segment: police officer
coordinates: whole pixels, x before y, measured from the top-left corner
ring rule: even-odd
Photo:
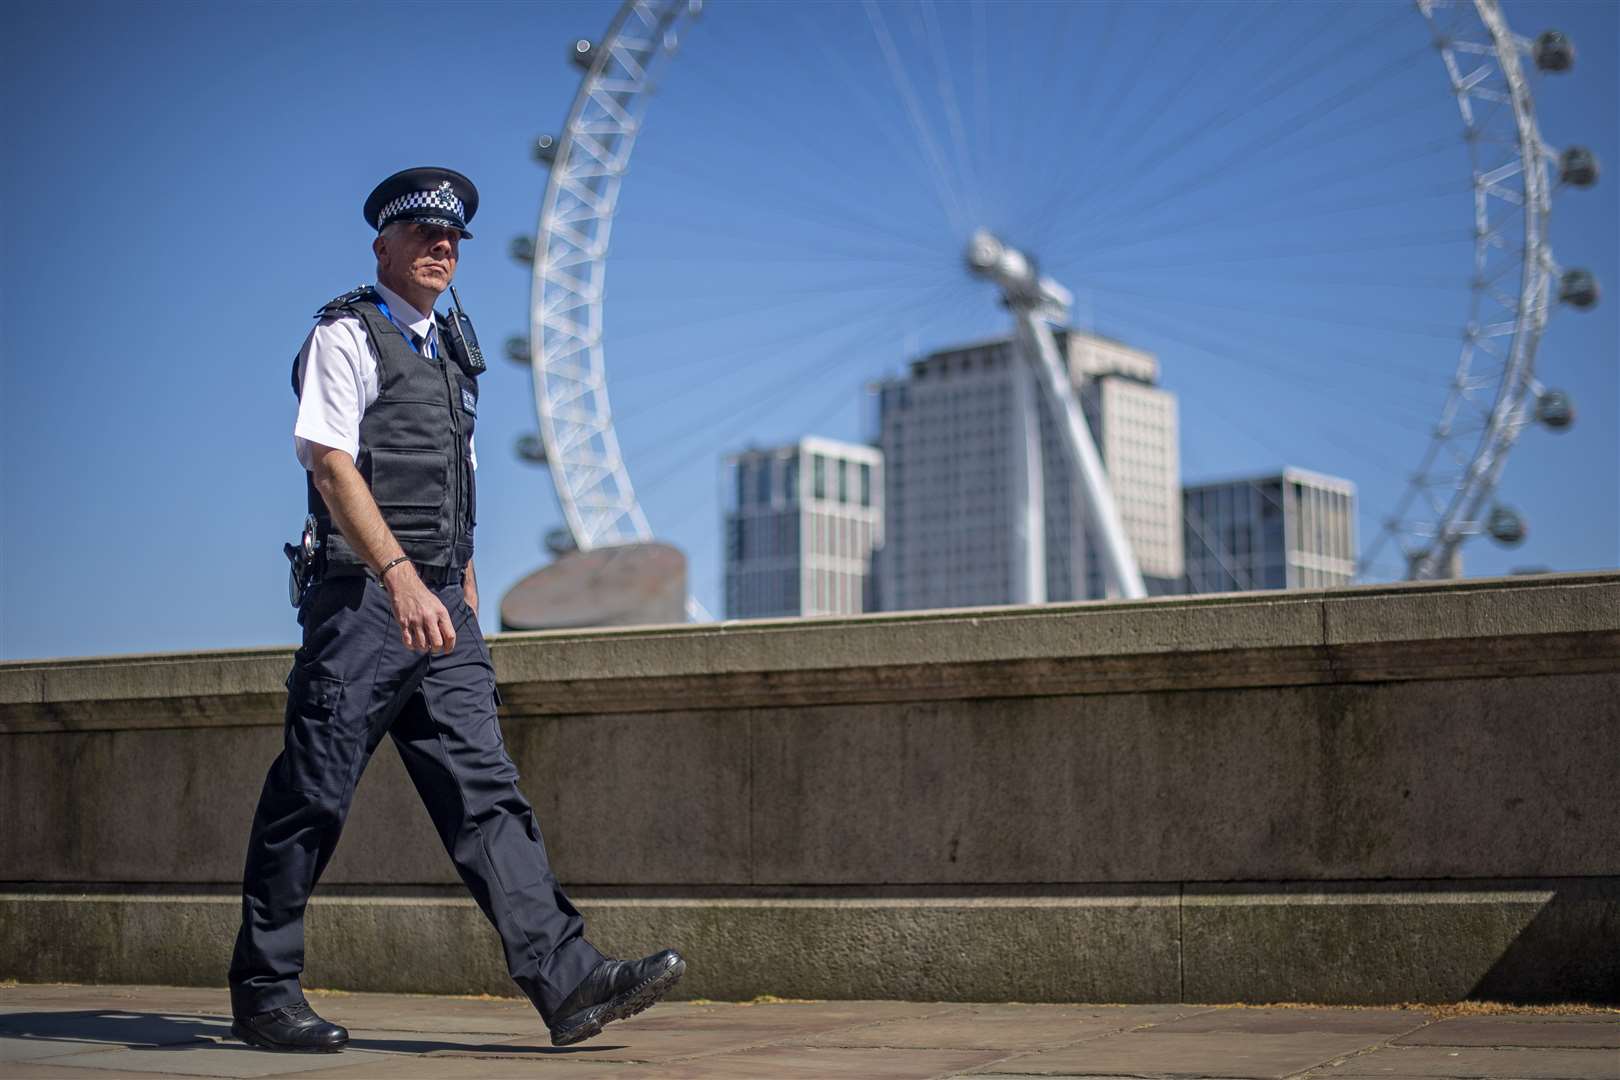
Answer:
[[[475,428],[481,359],[454,318],[435,313],[435,303],[451,282],[479,197],[468,178],[445,168],[414,168],[389,176],[365,200],[364,218],[376,231],[377,282],[326,303],[294,365],[292,386],[300,399],[294,446],[304,468],[318,545],[314,577],[298,607],[304,637],[289,677],[284,749],[269,770],[252,826],[245,867],[243,916],[229,975],[236,1036],[254,1045],[277,1050],[336,1051],[347,1042],[347,1031],[316,1016],[301,992],[304,907],[336,844],[360,774],[385,734],[390,735],[462,879],[501,937],[510,975],[538,1009],[556,1046],[577,1042],[657,1001],[684,974],[685,962],[671,949],[637,961],[608,960],[584,939],[584,922],[553,876],[537,823],[499,734],[494,673],[477,621],[478,594],[473,565]]]

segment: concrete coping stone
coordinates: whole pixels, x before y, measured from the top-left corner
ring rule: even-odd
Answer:
[[[927,671],[961,667],[1212,654],[1307,654],[1295,667],[1333,666],[1333,657],[1307,659],[1343,648],[1367,648],[1398,659],[1404,643],[1580,638],[1609,671],[1620,658],[1620,573],[1601,572],[1351,587],[1333,590],[1244,593],[1058,604],[670,626],[510,633],[490,636],[491,650],[502,685],[521,684],[577,689],[583,684],[748,677],[756,682],[821,672]],[[203,652],[0,662],[0,730],[41,730],[38,705],[281,694],[292,649],[274,647]],[[30,716],[20,728],[7,715],[18,706]]]

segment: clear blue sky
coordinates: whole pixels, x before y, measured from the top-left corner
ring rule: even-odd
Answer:
[[[4,521],[0,523],[0,658],[260,645],[296,640],[280,547],[303,519],[303,481],[291,449],[290,361],[318,304],[373,274],[360,202],[380,177],[412,164],[445,163],[475,178],[483,198],[457,282],[490,352],[527,325],[528,273],[505,256],[510,237],[533,232],[545,175],[526,155],[530,138],[560,125],[578,81],[565,46],[606,27],[613,3],[75,4],[31,5],[4,40],[7,254],[3,270]],[[1349,477],[1360,486],[1364,543],[1393,503],[1439,411],[1467,309],[1470,209],[1459,120],[1421,18],[1405,3],[884,5],[881,10],[970,220],[1005,232],[1076,293],[1078,321],[1154,351],[1181,403],[1184,477],[1195,479],[1295,465]],[[1004,312],[959,269],[964,232],[944,211],[863,6],[718,3],[690,31],[647,118],[615,229],[607,311],[609,381],[630,468],[654,528],[689,552],[696,595],[719,611],[719,460],[726,451],[810,432],[855,439],[869,433],[863,386],[923,350],[1004,330]],[[1530,430],[1510,461],[1501,495],[1529,516],[1531,539],[1511,552],[1478,541],[1466,550],[1467,572],[1608,567],[1620,562],[1620,462],[1617,4],[1510,1],[1504,10],[1521,34],[1557,25],[1577,41],[1577,70],[1535,84],[1548,141],[1591,145],[1608,170],[1599,189],[1559,195],[1552,226],[1558,260],[1595,269],[1607,291],[1597,312],[1557,313],[1541,349],[1541,378],[1575,394],[1580,420],[1566,435]],[[479,559],[489,630],[500,594],[545,560],[539,539],[561,520],[548,474],[516,461],[510,446],[535,425],[528,372],[498,360],[481,399]]]

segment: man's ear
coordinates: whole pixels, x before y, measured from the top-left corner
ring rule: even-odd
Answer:
[[[373,242],[372,248],[375,257],[380,261],[382,260],[386,245],[383,235],[379,233]]]

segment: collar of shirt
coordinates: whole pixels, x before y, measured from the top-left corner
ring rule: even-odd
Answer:
[[[407,301],[379,282],[375,287],[397,320],[404,324],[420,338],[426,339],[434,322],[432,314],[423,315]]]

